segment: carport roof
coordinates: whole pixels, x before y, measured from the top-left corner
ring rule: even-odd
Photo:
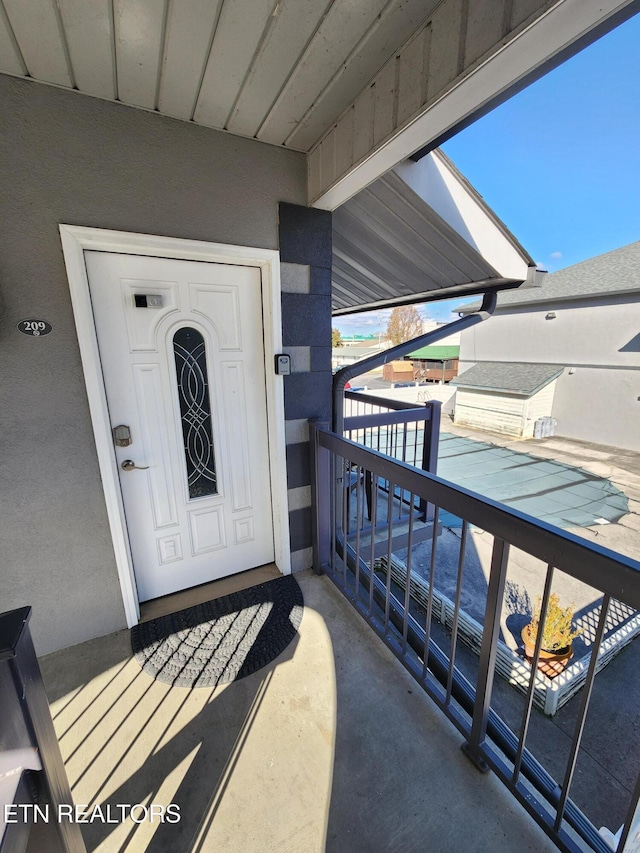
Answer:
[[[411,353],[405,357],[411,359],[434,360],[446,360],[459,358],[460,346],[458,345],[445,346],[431,345],[419,349]]]
[[[560,375],[564,369],[564,365],[554,364],[522,363],[510,362],[483,362],[475,365],[453,379],[451,384],[468,388],[506,392],[526,396],[532,396]]]

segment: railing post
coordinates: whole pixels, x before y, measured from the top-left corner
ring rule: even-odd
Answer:
[[[319,446],[318,439],[318,429],[329,429],[329,423],[315,419],[309,421],[309,431],[311,467],[312,527],[313,566],[315,574],[323,574],[330,563],[331,545],[331,521],[330,514],[331,500],[330,455],[329,451]]]
[[[78,823],[70,820],[68,812],[73,808],[73,801],[28,625],[31,614],[31,607],[24,608],[0,614],[0,682],[2,686],[0,701],[2,731],[0,741],[4,750],[18,763],[17,770],[40,765],[41,769],[30,770],[38,795],[37,802],[19,787],[13,803],[3,803],[9,810],[12,819],[7,821],[4,840],[8,849],[25,849],[17,844],[16,831],[21,835],[20,844],[25,843],[32,824],[39,823],[39,841],[52,853],[85,853],[86,849]],[[36,751],[38,760],[27,765],[23,756],[30,749]],[[39,818],[35,816],[35,806],[39,808]],[[9,831],[14,835],[8,840]]]
[[[496,536],[494,541],[481,647],[476,692],[471,730],[468,742],[461,746],[464,752],[482,772],[487,772],[489,768],[482,755],[482,748],[486,735],[495,670],[495,666],[500,629],[500,620],[509,555],[509,544]]]
[[[437,466],[440,430],[441,416],[441,401],[430,401],[425,404],[425,408],[429,411],[429,417],[424,423],[422,466],[422,470],[432,474],[437,474]],[[425,499],[421,499],[418,507],[425,522],[434,518],[434,504],[428,504]]]
[[[633,853],[640,848],[640,776],[639,774],[636,784],[629,810],[625,823],[616,836],[612,836],[613,848],[617,840],[618,845],[615,849],[621,851],[621,853]]]

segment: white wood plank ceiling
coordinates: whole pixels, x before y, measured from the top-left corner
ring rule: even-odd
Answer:
[[[335,219],[334,308],[340,311],[454,292],[472,292],[519,282],[510,275],[500,273],[451,229],[424,199],[416,201],[397,176],[378,179],[422,146],[434,143],[523,80],[638,10],[640,0],[0,0],[0,72],[70,89],[271,144],[307,153],[309,203],[332,210],[342,207]]]
[[[432,145],[529,78],[639,10],[640,0],[0,0],[0,72],[29,78],[307,153],[309,203],[332,211],[417,150]]]
[[[305,152],[312,147],[394,53],[416,31],[437,2],[433,0],[0,0],[0,72],[48,83],[262,141]]]

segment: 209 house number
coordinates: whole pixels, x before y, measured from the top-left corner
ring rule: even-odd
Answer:
[[[18,330],[24,334],[32,336],[43,336],[48,334],[52,331],[52,327],[50,323],[46,321],[37,319],[29,319],[20,321],[17,325]]]

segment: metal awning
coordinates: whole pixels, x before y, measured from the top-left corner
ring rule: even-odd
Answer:
[[[433,152],[419,163],[405,164],[372,184],[333,213],[333,262],[332,307],[335,315],[516,287],[533,278],[535,263],[442,152]]]

